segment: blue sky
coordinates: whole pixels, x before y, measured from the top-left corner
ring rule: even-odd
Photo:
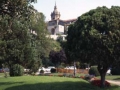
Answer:
[[[60,19],[64,20],[77,18],[79,16],[84,13],[90,11],[88,10],[94,9],[99,6],[107,6],[109,8],[112,6],[120,6],[120,0],[37,0],[37,3],[33,4],[35,8],[36,9],[40,12],[42,12],[45,16],[47,21],[50,20],[51,20],[51,19],[50,15],[53,10],[54,10],[55,3],[55,1],[57,6],[59,13],[60,11],[61,16]]]

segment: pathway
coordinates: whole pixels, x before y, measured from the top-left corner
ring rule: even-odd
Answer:
[[[110,83],[120,86],[120,81],[110,80],[105,80],[108,81]]]

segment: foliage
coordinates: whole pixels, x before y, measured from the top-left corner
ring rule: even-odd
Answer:
[[[22,76],[23,74],[24,69],[23,68],[22,66],[18,64],[14,64],[11,68],[10,71],[11,69],[10,74],[10,76]]]
[[[114,75],[120,75],[120,67],[115,67],[111,69],[111,74]]]
[[[90,80],[96,76],[93,75],[85,75],[84,78],[82,77],[80,77],[86,80],[90,81]]]
[[[50,61],[48,57],[43,57],[42,60],[42,64],[44,67],[53,66],[54,64]]]
[[[45,55],[43,54],[47,54],[47,57],[49,52],[47,47],[50,45],[49,39],[46,36],[46,25],[44,20],[45,18],[43,14],[38,12],[34,8],[30,3],[37,0],[15,0],[17,1],[11,0],[6,0],[4,1],[0,1],[0,12],[0,34],[0,61],[1,65],[3,63],[7,64],[10,69],[15,64],[19,64],[25,67],[26,68],[32,69],[31,71],[35,72],[39,67],[41,63],[41,56]],[[12,71],[11,69],[10,71]]]
[[[52,50],[49,55],[49,57],[52,63],[54,63],[57,67],[60,63],[65,62],[66,62],[66,56],[64,50],[56,51]]]
[[[98,66],[91,66],[89,70],[89,74],[92,75],[99,76],[100,75],[98,70],[97,67]]]
[[[80,68],[80,62],[75,62],[77,70],[78,69]]]
[[[38,0],[15,0],[17,1],[11,0],[3,0],[5,1],[1,0],[0,1],[0,15],[4,16],[5,15],[9,15],[11,17],[18,17],[16,16],[21,17],[21,15],[23,15],[27,17],[28,19],[27,15],[29,11],[30,12],[28,7],[29,7],[31,2],[35,2]],[[25,12],[27,13],[24,13]]]
[[[99,87],[101,86],[100,83],[101,85],[101,80],[95,80],[91,81],[91,84]],[[105,81],[105,87],[110,87],[111,86],[109,82]]]
[[[66,63],[62,63],[57,67],[59,68],[63,68],[64,69],[66,65]]]
[[[118,6],[112,6],[110,9],[104,6],[103,7],[99,7],[88,12],[78,17],[77,21],[68,28],[67,45],[67,54],[71,59],[72,60],[79,60],[82,62],[98,65],[98,70],[101,76],[101,82],[102,80],[101,86],[104,87],[105,77],[107,71],[109,67],[110,67],[113,65],[120,64],[120,51],[119,53],[120,47],[120,24],[119,26],[120,21],[119,18],[120,20],[119,14],[120,16],[120,7]]]

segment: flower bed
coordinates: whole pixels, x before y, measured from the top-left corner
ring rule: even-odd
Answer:
[[[102,80],[93,80],[92,82],[91,80],[91,84],[96,86],[100,87],[101,81]],[[105,82],[105,87],[109,87],[110,85],[110,83],[106,81]]]

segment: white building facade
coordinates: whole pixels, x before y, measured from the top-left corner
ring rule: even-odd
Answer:
[[[54,39],[55,40],[56,40],[60,37],[59,36],[63,37],[63,40],[65,40],[67,29],[70,24],[75,22],[77,20],[75,19],[65,20],[61,20],[60,17],[60,15],[61,17],[60,12],[58,12],[56,4],[55,4],[53,12],[51,14],[51,19],[52,20],[48,21],[47,25],[47,29],[50,34],[50,37]]]

